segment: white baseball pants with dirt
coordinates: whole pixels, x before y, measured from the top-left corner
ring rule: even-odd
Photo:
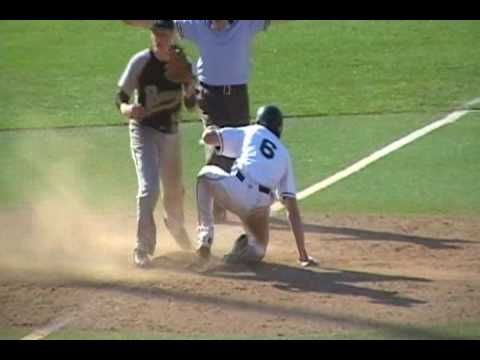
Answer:
[[[130,121],[129,129],[130,135],[130,143],[132,155],[136,169],[138,183],[137,204],[137,250],[141,250],[153,255],[156,244],[156,225],[154,217],[154,212],[161,192],[164,208],[164,219],[172,236],[176,237],[184,228],[184,215],[183,208],[184,192],[182,174],[181,137],[179,133],[173,134],[166,134],[149,127],[139,125],[137,121]]]
[[[197,177],[197,200],[198,222],[197,235],[198,233],[198,247],[202,246],[211,247],[214,237],[214,226],[213,205],[214,201],[226,209],[237,215],[241,220],[245,231],[248,237],[249,245],[255,250],[256,254],[260,259],[264,257],[268,243],[269,215],[270,207],[274,200],[274,195],[260,192],[257,184],[248,179],[247,175],[243,182],[235,176],[235,170],[230,174],[216,166],[204,166]]]

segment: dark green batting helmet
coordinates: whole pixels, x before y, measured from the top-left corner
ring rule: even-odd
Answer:
[[[283,128],[283,115],[279,108],[273,105],[268,105],[259,108],[257,112],[256,123],[263,126],[267,128],[272,132],[280,139]]]

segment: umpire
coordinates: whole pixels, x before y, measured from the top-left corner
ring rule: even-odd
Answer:
[[[201,117],[204,127],[210,126],[225,127],[239,127],[249,125],[250,114],[249,105],[248,85],[250,74],[251,44],[255,35],[262,31],[266,31],[272,22],[282,22],[286,20],[175,20],[176,29],[180,37],[194,42],[199,50],[200,56],[196,65],[196,72],[199,82],[197,102],[201,112]],[[206,146],[206,158],[207,164],[216,165],[229,172],[235,159],[216,155],[214,149]],[[128,24],[136,26],[150,27],[152,20],[123,20]],[[214,212],[216,222],[222,222],[226,220],[226,211],[215,206]]]

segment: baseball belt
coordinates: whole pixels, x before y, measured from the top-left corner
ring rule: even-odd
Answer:
[[[258,185],[258,191],[259,191],[265,194],[270,195],[271,191],[269,188],[262,185]],[[245,176],[239,171],[236,171],[238,172],[234,175],[242,182],[245,180]]]

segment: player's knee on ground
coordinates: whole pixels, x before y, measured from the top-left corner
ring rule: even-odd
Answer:
[[[250,239],[245,235],[243,235],[236,241],[231,252],[226,255],[224,259],[226,263],[235,264],[249,264],[258,263],[262,261],[266,253],[266,248],[254,240]]]
[[[249,244],[247,253],[245,256],[247,262],[253,263],[257,263],[262,261],[265,256],[266,252],[266,250],[264,247],[257,244],[253,245]]]

